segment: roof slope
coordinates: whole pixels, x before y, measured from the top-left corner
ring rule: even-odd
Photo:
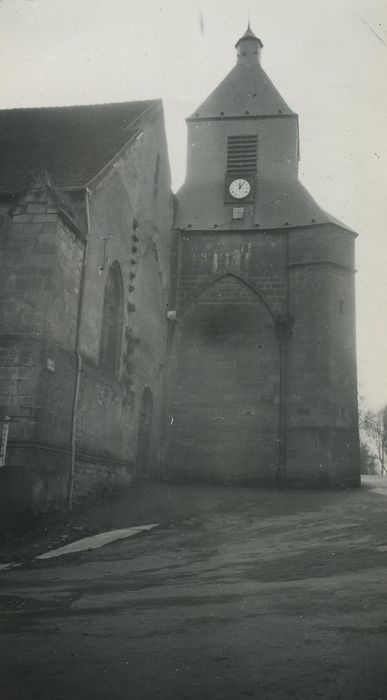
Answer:
[[[248,65],[241,62],[236,64],[224,79],[194,113],[190,118],[203,118],[224,116],[228,117],[245,115],[254,116],[269,116],[281,114],[288,115],[295,114],[288,106],[275,87],[259,63]]]
[[[62,107],[9,109],[0,111],[0,192],[21,191],[27,187],[38,171],[46,170],[54,187],[73,187],[85,185],[111,160],[130,138],[134,131],[134,122],[147,110],[161,101],[158,100],[93,105]]]
[[[308,191],[297,178],[290,178],[282,180],[270,179],[258,176],[257,185],[258,196],[256,205],[252,206],[247,205],[244,219],[237,222],[238,230],[261,229],[278,229],[290,227],[310,226],[328,223],[334,223],[341,227],[351,231],[351,229],[333,217],[319,206]],[[232,230],[236,227],[230,224],[232,205],[224,206],[224,179],[210,183],[184,184],[177,194],[178,203],[175,221],[175,228],[195,230],[199,231],[212,229],[223,230]],[[212,219],[209,220],[208,211],[212,211]],[[202,203],[202,207],[197,207],[198,200]]]

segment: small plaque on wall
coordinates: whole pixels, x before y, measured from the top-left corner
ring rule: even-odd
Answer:
[[[244,218],[244,211],[245,211],[244,207],[233,207],[232,216],[233,220],[240,220]]]

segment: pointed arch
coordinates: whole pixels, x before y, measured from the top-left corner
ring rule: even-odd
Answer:
[[[265,307],[274,324],[275,321],[275,316],[264,296],[260,289],[251,283],[248,279],[232,270],[227,270],[217,275],[215,275],[198,288],[190,298],[184,301],[178,311],[178,317],[182,318],[196,301],[203,294],[211,287],[226,277],[234,277],[245,285],[255,294]]]
[[[99,362],[100,366],[113,374],[118,374],[121,354],[123,315],[123,301],[124,303],[122,272],[117,260],[111,266],[109,270],[105,288],[102,321]]]
[[[141,255],[140,264],[142,264],[144,260],[146,260],[148,255],[152,255],[157,264],[160,281],[160,290],[163,306],[165,306],[165,284],[162,257],[162,244],[159,230],[156,225],[152,225],[152,237],[146,242]]]
[[[170,346],[171,381],[170,386],[169,469],[171,473],[180,474],[196,479],[248,479],[271,483],[275,479],[278,456],[278,442],[280,379],[280,365],[279,346],[275,330],[275,318],[263,297],[254,286],[238,274],[228,271],[214,277],[201,286],[186,305]]]

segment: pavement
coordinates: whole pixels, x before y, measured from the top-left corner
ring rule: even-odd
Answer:
[[[274,491],[234,488],[140,484],[111,500],[75,510],[68,518],[58,515],[30,521],[30,530],[9,535],[3,562],[10,556],[22,566],[0,573],[0,697],[6,700],[103,700],[236,700],[249,697],[264,700],[387,700],[387,478],[366,477],[360,491]],[[64,542],[106,531],[158,523],[157,527],[94,549],[38,560],[33,557]]]
[[[102,496],[97,499],[76,504],[71,511],[47,513],[39,516],[30,514],[0,515],[0,564],[12,561],[27,561],[45,552],[97,533],[123,528],[138,526],[154,522],[161,522],[165,525],[183,520],[196,512],[201,512],[211,508],[217,499],[217,492],[212,489],[192,486],[173,486],[143,481],[138,481],[128,489],[106,497]]]

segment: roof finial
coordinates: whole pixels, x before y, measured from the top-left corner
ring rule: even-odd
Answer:
[[[253,63],[260,62],[260,51],[263,45],[260,39],[256,36],[251,28],[249,19],[247,30],[244,35],[240,38],[236,44],[238,60],[238,62],[249,63]]]

